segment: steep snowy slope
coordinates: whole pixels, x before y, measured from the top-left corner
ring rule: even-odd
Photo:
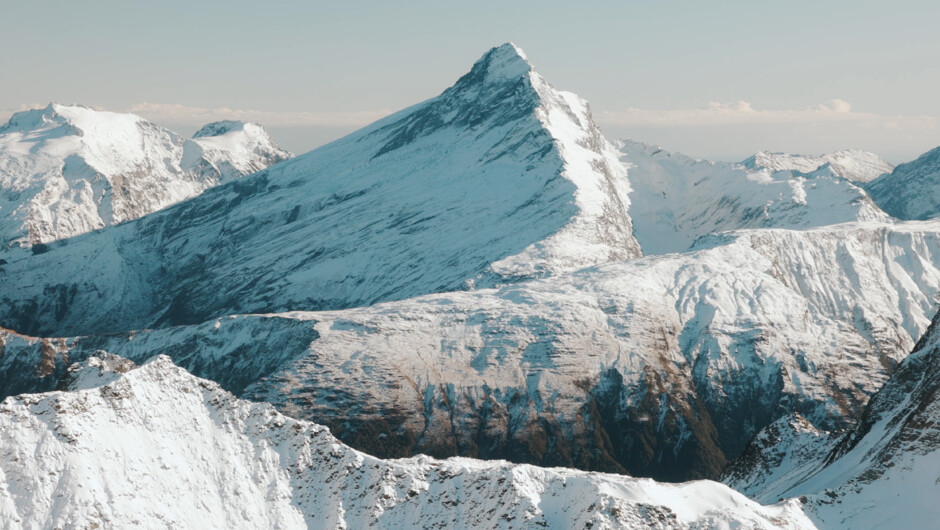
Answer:
[[[639,528],[814,528],[795,501],[762,507],[721,484],[708,482],[666,485],[642,479],[460,459],[439,461],[425,457],[395,461],[380,460],[343,446],[322,426],[285,417],[268,405],[237,400],[213,382],[199,379],[174,366],[167,356],[156,357],[137,369],[128,361],[103,352],[72,371],[69,392],[16,396],[0,403],[0,516],[5,528],[311,528]]]
[[[822,528],[871,529],[882,528],[933,528],[940,517],[940,507],[936,502],[940,495],[940,313],[912,353],[866,407],[857,426],[851,430],[833,447],[831,442],[813,444],[810,440],[805,440],[804,447],[817,452],[818,456],[795,467],[785,460],[767,470],[779,478],[772,488],[762,488],[760,483],[745,481],[756,498],[777,498],[781,496],[801,496],[809,512]]]
[[[841,439],[840,435],[818,429],[797,413],[781,418],[763,429],[754,437],[742,453],[734,459],[722,475],[722,482],[736,490],[762,502],[780,499],[796,485],[819,472],[828,456]]]
[[[645,254],[659,254],[686,250],[696,239],[711,233],[746,228],[781,228],[802,229],[852,221],[886,220],[887,216],[872,202],[860,188],[828,171],[818,171],[813,174],[802,174],[775,168],[749,171],[737,165],[697,160],[636,141],[623,141],[621,147],[624,162],[628,165],[632,190],[630,196],[635,234]]]
[[[915,219],[920,220],[933,218],[940,215],[940,146],[922,155],[916,160],[897,166],[894,171],[868,183],[865,187],[872,198],[884,211],[899,219]]]
[[[853,181],[863,183],[868,182],[884,174],[889,173],[894,169],[892,165],[873,153],[856,149],[838,151],[818,156],[794,155],[761,151],[740,163],[749,170],[768,170],[772,172],[784,170],[806,173],[811,173],[823,166],[827,166],[833,175]]]
[[[760,428],[795,411],[821,429],[842,428],[854,419],[928,325],[940,284],[940,223],[850,224],[804,231],[754,230],[705,238],[689,253],[641,258],[502,288],[440,294],[342,311],[222,318],[199,325],[58,341],[7,335],[0,363],[0,389],[7,393],[54,388],[66,364],[101,348],[140,361],[163,351],[183,365],[245,396],[271,402],[282,411],[325,423],[346,443],[385,456],[406,456],[422,451],[436,456],[463,455],[629,473],[672,480],[716,476]]]
[[[280,149],[260,126],[235,122],[223,122],[207,125],[190,141],[132,114],[120,114],[52,103],[45,108],[16,113],[0,130],[0,249],[16,244],[29,245],[63,239],[142,216],[196,195],[207,188],[257,171],[291,156]]]
[[[197,322],[229,313],[346,307],[553,274],[640,254],[628,213],[629,184],[616,152],[593,124],[586,103],[571,94],[553,90],[511,43],[491,50],[463,77],[440,96],[393,115],[343,139],[249,177],[212,189],[192,200],[134,222],[64,242],[41,255],[11,254],[5,267],[9,283],[0,295],[0,325],[23,332],[50,335],[78,334]]]

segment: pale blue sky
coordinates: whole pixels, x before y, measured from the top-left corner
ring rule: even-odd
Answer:
[[[124,2],[1,2],[0,108],[3,113],[53,100],[135,112],[187,134],[203,122],[227,116],[260,120],[289,149],[300,153],[352,130],[383,114],[434,96],[455,81],[489,47],[511,40],[524,49],[537,69],[558,88],[573,91],[588,99],[602,128],[611,137],[631,137],[703,157],[737,160],[760,148],[814,153],[855,146],[875,151],[897,163],[940,144],[940,31],[940,1],[764,1],[518,2],[399,2],[353,1],[327,3],[286,1]]]

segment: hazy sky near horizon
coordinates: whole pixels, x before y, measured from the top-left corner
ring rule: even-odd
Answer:
[[[678,0],[605,2],[412,2],[186,1],[142,2],[128,0],[85,2],[0,2],[5,52],[0,58],[0,119],[19,109],[45,105],[52,100],[134,112],[187,135],[206,122],[229,117],[264,123],[280,143],[294,152],[305,152],[387,114],[434,96],[449,86],[491,47],[510,40],[525,50],[537,70],[557,88],[575,92],[590,101],[596,120],[609,137],[638,139],[695,156],[737,161],[759,149],[811,153],[858,147],[874,151],[894,162],[909,160],[940,143],[940,33],[936,29],[940,6],[936,0],[775,2]]]

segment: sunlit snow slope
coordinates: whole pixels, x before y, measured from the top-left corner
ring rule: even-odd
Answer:
[[[6,277],[13,279],[0,295],[0,325],[23,332],[62,335],[191,323],[230,313],[349,307],[431,293],[552,275],[599,263],[641,255],[628,212],[630,187],[617,153],[594,126],[586,103],[570,93],[556,91],[534,71],[520,50],[508,44],[490,50],[461,80],[438,97],[399,112],[341,140],[251,176],[212,189],[194,199],[142,219],[55,245],[45,254],[14,253],[7,257]]]
[[[461,459],[440,461],[425,457],[393,461],[380,460],[343,446],[322,426],[282,416],[269,405],[237,400],[215,383],[193,377],[161,355],[138,367],[123,359],[102,352],[71,371],[69,391],[11,397],[0,403],[0,520],[5,528],[354,528],[813,528],[796,501],[762,507],[723,485],[707,481],[670,485],[643,479]]]
[[[798,173],[793,167],[774,165],[762,169],[744,168],[739,165],[699,160],[628,139],[620,144],[624,162],[628,166],[632,191],[630,197],[635,234],[646,255],[685,251],[698,238],[712,233],[745,228],[776,228],[803,229],[853,221],[887,220],[887,216],[868,197],[862,189],[829,171],[817,171],[811,174]]]
[[[30,245],[55,241],[140,217],[198,194],[207,188],[257,171],[290,157],[289,153],[280,149],[260,126],[238,122],[222,122],[206,125],[191,141],[132,114],[122,114],[54,103],[44,108],[15,113],[6,125],[0,126],[0,250],[15,245]]]
[[[850,149],[833,152],[818,156],[796,155],[761,151],[740,163],[748,170],[764,170],[775,171],[786,170],[804,173],[812,173],[825,166],[833,175],[856,182],[865,183],[893,170],[893,166],[873,153],[857,149]]]

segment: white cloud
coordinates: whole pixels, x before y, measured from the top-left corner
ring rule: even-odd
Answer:
[[[127,111],[141,116],[156,123],[182,123],[198,125],[225,119],[254,122],[266,126],[335,126],[339,127],[360,126],[371,123],[391,113],[387,110],[348,112],[280,112],[223,108],[205,108],[173,104],[161,104],[144,102],[130,106]]]
[[[801,109],[781,110],[765,110],[755,109],[749,102],[743,101],[732,103],[710,103],[705,109],[649,110],[629,108],[623,111],[602,111],[595,116],[599,123],[618,126],[645,127],[678,127],[753,124],[801,124],[839,122],[899,128],[927,129],[936,127],[936,118],[928,116],[895,116],[853,111],[850,103],[840,99],[834,99],[824,103]]]

